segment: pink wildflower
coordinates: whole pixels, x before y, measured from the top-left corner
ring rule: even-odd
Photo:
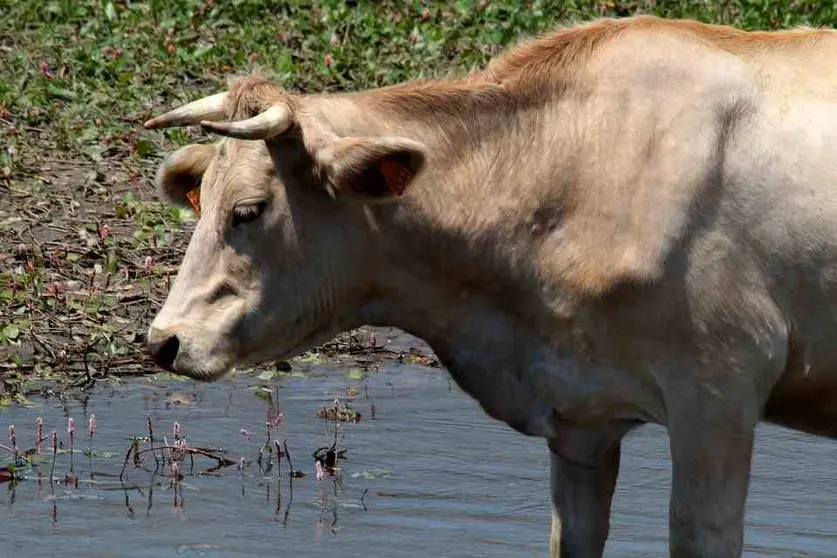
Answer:
[[[319,481],[323,480],[323,479],[325,475],[323,468],[320,461],[318,459],[315,463],[316,480]]]
[[[251,434],[247,431],[245,429],[241,429],[241,434],[249,441],[252,439]]]
[[[54,78],[54,74],[53,73],[49,71],[49,68],[47,62],[43,59],[40,64],[40,71],[42,75],[48,79],[52,79]]]
[[[333,63],[333,58],[330,54],[326,54],[324,58],[324,63],[327,68],[328,68],[332,67]]]
[[[95,414],[91,414],[89,418],[88,429],[89,436],[91,439],[94,437],[96,430],[96,421]]]
[[[181,435],[181,427],[180,425],[176,420],[173,424],[173,436],[175,440],[179,440]]]
[[[75,425],[74,420],[71,416],[68,420],[68,426],[67,431],[71,439],[73,439],[75,434]]]

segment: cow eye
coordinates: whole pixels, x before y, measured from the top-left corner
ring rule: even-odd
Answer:
[[[236,205],[233,210],[232,223],[233,228],[238,227],[239,225],[253,221],[260,217],[263,213],[267,205],[266,200],[254,203],[245,203]]]

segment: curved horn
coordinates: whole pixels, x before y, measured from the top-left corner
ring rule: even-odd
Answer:
[[[145,129],[193,125],[206,120],[219,120],[226,117],[224,106],[227,92],[209,96],[192,102],[172,110],[164,114],[148,120],[144,125]]]
[[[285,132],[292,124],[292,114],[290,109],[286,104],[282,103],[270,107],[263,112],[247,120],[227,122],[218,122],[202,121],[201,126],[205,129],[220,135],[240,139],[267,140]]]

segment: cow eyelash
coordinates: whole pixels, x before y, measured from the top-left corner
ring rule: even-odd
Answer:
[[[232,227],[234,228],[242,224],[254,221],[262,215],[267,205],[267,201],[262,201],[257,203],[243,204],[234,207],[232,217]]]

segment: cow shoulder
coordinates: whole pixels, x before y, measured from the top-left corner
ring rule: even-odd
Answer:
[[[583,130],[573,142],[573,178],[567,201],[563,227],[544,244],[543,263],[552,275],[576,292],[599,295],[624,282],[654,282],[663,276],[667,259],[687,239],[690,229],[708,221],[724,193],[724,164],[732,136],[740,129],[740,123],[758,113],[759,84],[754,72],[741,59],[707,42],[668,28],[640,28],[611,40],[587,63],[586,76],[590,94],[577,101],[578,127]]]

